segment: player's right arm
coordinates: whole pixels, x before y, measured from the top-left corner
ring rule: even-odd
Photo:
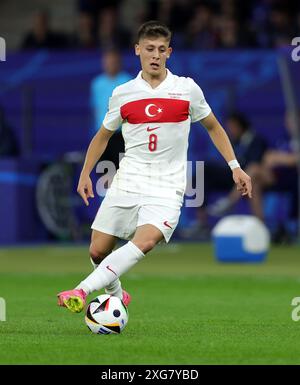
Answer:
[[[109,141],[109,140],[114,133],[114,131],[108,130],[102,125],[100,129],[93,138],[88,148],[86,155],[85,160],[80,176],[78,184],[77,191],[84,201],[87,206],[89,205],[88,198],[93,198],[94,196],[92,182],[90,178],[90,174],[94,167],[96,163],[100,158],[105,150]]]

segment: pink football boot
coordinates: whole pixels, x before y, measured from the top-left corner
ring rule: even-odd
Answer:
[[[128,293],[124,290],[122,290],[123,297],[122,300],[125,305],[128,306],[131,301],[131,297],[129,293]]]
[[[78,313],[82,311],[84,307],[87,295],[82,289],[73,289],[75,290],[70,290],[62,292],[57,295],[58,299],[58,305],[61,306],[68,308],[69,310],[73,312]]]

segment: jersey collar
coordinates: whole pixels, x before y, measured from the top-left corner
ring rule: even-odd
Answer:
[[[147,91],[154,92],[164,89],[171,83],[173,75],[168,69],[166,69],[167,73],[167,75],[165,79],[155,88],[152,88],[149,83],[142,78],[142,71],[140,71],[136,78],[139,84],[143,88],[147,90]]]

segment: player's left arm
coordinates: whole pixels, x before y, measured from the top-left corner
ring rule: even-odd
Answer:
[[[227,162],[228,163],[237,159],[236,158],[232,145],[226,132],[212,112],[208,116],[200,120],[201,124],[206,128],[211,139],[218,150]],[[247,196],[252,199],[252,185],[250,176],[241,169],[238,164],[238,167],[233,168],[232,173],[233,179],[236,184],[238,192],[239,190],[243,196]]]

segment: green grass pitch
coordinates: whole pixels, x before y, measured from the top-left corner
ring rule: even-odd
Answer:
[[[300,323],[292,320],[292,299],[300,295],[300,259],[299,246],[272,248],[265,264],[221,264],[214,261],[212,245],[206,244],[171,244],[167,246],[159,246],[122,278],[123,286],[131,293],[133,300],[129,308],[129,322],[122,335],[93,335],[84,324],[84,314],[72,314],[56,305],[56,293],[73,287],[89,273],[91,269],[86,246],[61,247],[57,246],[0,249],[0,296],[6,300],[7,321],[0,323],[0,364],[167,364],[300,364]]]

